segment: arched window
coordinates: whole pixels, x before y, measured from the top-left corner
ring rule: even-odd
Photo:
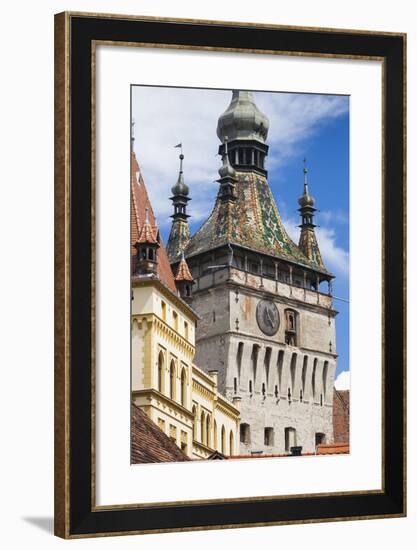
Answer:
[[[194,405],[192,409],[193,419],[193,439],[196,440],[197,440],[197,411],[195,406]]]
[[[282,378],[283,368],[284,356],[284,352],[283,350],[279,350],[277,361],[277,368],[278,388],[278,392],[281,393],[282,387]]]
[[[158,356],[158,374],[157,387],[158,391],[163,392],[164,387],[163,386],[164,363],[164,356],[162,351],[161,350]]]
[[[295,386],[296,368],[297,358],[297,354],[293,352],[291,359],[290,371],[291,379],[291,393],[294,394]]]
[[[316,358],[315,358],[313,363],[312,378],[312,389],[313,399],[315,402],[316,396],[316,375],[318,359]]]
[[[266,381],[266,388],[270,387],[269,386],[269,382],[270,364],[272,349],[271,347],[266,347],[265,351],[264,362],[264,377]]]
[[[232,429],[230,432],[229,438],[229,442],[230,456],[233,456],[234,454],[234,437]]]
[[[241,370],[243,353],[244,344],[243,342],[239,342],[238,346],[237,355],[237,365],[238,383],[240,387]]]
[[[184,368],[182,369],[181,378],[181,405],[185,407],[186,407],[187,396],[186,392],[187,388],[187,384],[186,369]]]
[[[256,383],[257,367],[259,351],[260,347],[258,344],[254,344],[252,350],[251,362],[252,368],[252,374],[254,383]]]
[[[328,375],[329,363],[328,361],[324,361],[323,371],[322,375],[323,381],[323,389],[324,399],[326,399],[327,391],[327,379]]]
[[[174,400],[175,398],[175,365],[174,360],[172,360],[170,366],[170,398]]]
[[[209,414],[207,414],[206,421],[206,443],[208,447],[211,447],[211,419]]]
[[[215,419],[213,422],[213,447],[216,451],[218,448],[218,441],[217,428],[217,424]]]
[[[302,392],[305,393],[305,388],[307,372],[308,362],[308,357],[309,356],[305,355],[303,360],[302,377]]]
[[[222,426],[221,433],[221,452],[222,454],[226,454],[226,432],[224,426]]]
[[[205,415],[203,411],[201,413],[200,423],[201,439],[201,443],[204,444],[205,444],[206,440],[205,433]]]

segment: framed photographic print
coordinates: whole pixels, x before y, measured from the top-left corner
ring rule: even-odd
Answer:
[[[60,13],[55,18],[55,534],[66,538],[405,516],[406,510],[405,455],[405,34],[75,13]]]

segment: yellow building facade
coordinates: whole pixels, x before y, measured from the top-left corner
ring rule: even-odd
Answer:
[[[203,459],[208,457],[216,450],[227,456],[237,454],[240,412],[237,403],[232,403],[217,392],[217,372],[208,374],[193,364],[195,349],[195,328],[197,317],[191,308],[157,279],[132,279],[132,366],[132,398],[134,403],[142,409],[155,424],[178,445],[187,456],[196,459]]]
[[[240,416],[238,402],[232,403],[217,391],[217,372],[208,373],[193,364],[195,353],[195,332],[198,316],[186,301],[191,296],[193,280],[185,260],[181,260],[175,279],[172,272],[166,251],[161,240],[149,197],[134,154],[132,154],[131,201],[132,288],[131,315],[131,366],[132,400],[188,457],[196,459],[208,458],[215,450],[227,456],[237,454]]]

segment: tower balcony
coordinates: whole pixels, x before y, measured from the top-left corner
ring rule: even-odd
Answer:
[[[322,307],[329,309],[333,309],[333,299],[331,294],[307,286],[307,280],[304,278],[293,278],[292,282],[280,280],[271,274],[257,274],[235,266],[225,265],[220,265],[204,271],[200,270],[200,273],[193,271],[195,281],[193,293],[197,293],[225,283],[231,284],[235,284],[263,292],[309,304]]]

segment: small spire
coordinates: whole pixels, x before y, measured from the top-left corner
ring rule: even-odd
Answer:
[[[158,244],[154,231],[151,226],[149,218],[149,209],[147,206],[145,209],[145,219],[139,235],[138,242],[140,244],[148,243],[153,244]]]
[[[184,155],[182,151],[182,144],[178,144],[178,145],[174,147],[181,147],[181,152],[179,156],[180,164],[179,169],[179,173],[177,181],[175,185],[171,189],[174,196],[182,195],[187,197],[189,193],[189,187],[185,184],[183,172],[183,167]]]
[[[304,176],[303,189],[303,195],[299,198],[298,202],[301,208],[300,210],[305,208],[306,207],[310,207],[312,208],[314,206],[315,202],[314,198],[310,195],[308,187],[308,182],[307,177],[308,171],[307,167],[306,158],[304,158],[303,161],[303,172]]]
[[[185,259],[184,250],[182,250],[181,253],[181,260],[178,267],[177,273],[175,277],[175,281],[184,281],[193,282],[194,280],[191,274],[187,263]]]
[[[229,178],[236,179],[236,172],[230,163],[228,152],[228,138],[226,135],[224,138],[224,146],[222,158],[222,165],[219,170],[219,174],[221,179],[225,178]]]

